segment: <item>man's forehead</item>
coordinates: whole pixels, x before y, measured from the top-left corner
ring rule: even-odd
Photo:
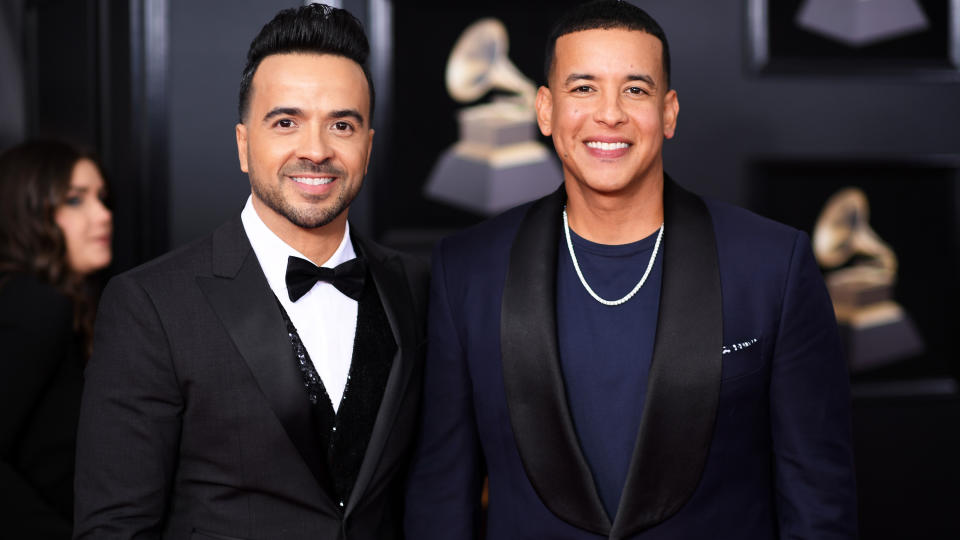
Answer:
[[[568,33],[558,37],[554,51],[552,74],[563,80],[572,73],[590,73],[614,67],[621,67],[625,69],[629,67],[661,70],[663,46],[659,38],[645,31],[625,28],[597,28]]]
[[[309,75],[317,79],[331,80],[330,75],[337,75],[337,78],[356,76],[365,81],[362,67],[353,60],[341,55],[326,53],[307,52],[291,52],[272,54],[265,57],[260,61],[252,80],[253,84],[267,80],[279,75],[295,73]],[[336,73],[329,73],[325,71],[317,71],[318,65],[328,69],[334,68]]]
[[[354,61],[341,55],[306,52],[293,52],[269,55],[262,60],[253,77],[251,85],[251,103],[269,107],[274,105],[270,103],[276,99],[290,99],[299,96],[309,98],[313,93],[328,98],[335,98],[339,101],[351,101],[355,107],[365,110],[369,105],[368,101],[369,97],[366,78],[362,67]]]
[[[558,37],[555,46],[554,54],[557,58],[562,52],[566,57],[572,52],[582,52],[583,48],[608,47],[601,52],[611,54],[622,51],[626,48],[639,47],[649,50],[654,48],[657,53],[662,52],[662,43],[659,38],[645,31],[618,27],[612,28],[592,28],[568,33]]]

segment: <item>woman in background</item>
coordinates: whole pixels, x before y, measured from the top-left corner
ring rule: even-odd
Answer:
[[[72,524],[74,452],[83,366],[91,350],[95,297],[89,275],[108,266],[111,259],[112,216],[104,203],[106,187],[98,166],[89,156],[62,142],[37,141],[21,144],[0,155],[0,536],[12,538],[70,538]]]

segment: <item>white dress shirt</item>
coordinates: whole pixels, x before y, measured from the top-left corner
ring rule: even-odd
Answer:
[[[345,295],[328,282],[318,281],[313,288],[295,302],[291,302],[287,290],[285,278],[288,256],[294,256],[310,261],[307,257],[290,246],[273,233],[260,218],[254,208],[250,196],[241,214],[242,223],[255,254],[271,288],[292,321],[330,398],[334,411],[337,411],[344,392],[351,363],[357,322],[358,302]],[[356,257],[350,238],[350,229],[347,223],[343,238],[335,252],[322,266],[331,268]],[[290,367],[295,366],[291,348],[289,357]]]

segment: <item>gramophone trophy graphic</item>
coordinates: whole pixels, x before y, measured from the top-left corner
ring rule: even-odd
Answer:
[[[506,29],[500,21],[486,17],[469,26],[458,39],[448,60],[445,77],[448,92],[457,102],[466,103],[476,101],[492,89],[505,90],[514,95],[494,98],[492,102],[469,106],[458,111],[459,141],[445,151],[434,166],[425,188],[428,197],[486,215],[490,215],[547,194],[556,189],[562,179],[562,174],[549,149],[536,140],[537,129],[534,105],[537,87],[508,60],[508,41]]]
[[[828,270],[825,279],[844,338],[851,370],[856,371],[874,367],[921,353],[924,347],[922,339],[908,315],[893,298],[893,286],[896,280],[898,262],[893,250],[869,227],[869,208],[866,195],[858,188],[846,188],[836,193],[827,201],[814,230],[813,245],[816,258],[822,267]]]

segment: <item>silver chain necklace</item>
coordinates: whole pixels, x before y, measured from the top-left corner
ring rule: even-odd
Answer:
[[[607,300],[602,298],[591,289],[583,275],[574,252],[573,244],[571,238],[566,209],[564,206],[563,213],[563,222],[567,245],[576,273],[585,289],[595,300],[604,305],[611,306],[621,305],[631,299],[642,287],[650,274],[660,247],[663,235],[664,227],[664,223],[661,224],[653,252],[643,275],[639,282],[628,294],[621,298],[616,300]]]

